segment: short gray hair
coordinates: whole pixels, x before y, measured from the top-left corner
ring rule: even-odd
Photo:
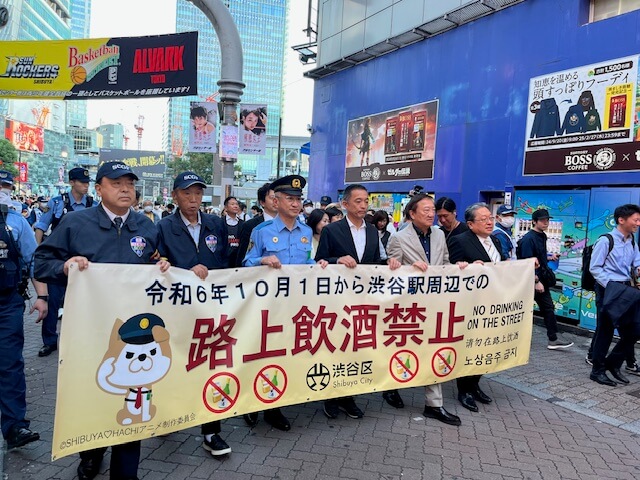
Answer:
[[[490,210],[489,205],[484,202],[477,202],[467,207],[464,214],[466,223],[467,222],[473,222],[475,219],[475,215],[477,211],[478,210],[482,208],[486,208]]]

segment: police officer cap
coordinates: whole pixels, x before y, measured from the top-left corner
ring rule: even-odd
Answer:
[[[497,214],[500,215],[516,214],[516,212],[510,205],[502,204],[504,205],[500,205],[497,211]]]
[[[302,176],[298,175],[290,175],[278,179],[271,183],[270,188],[275,192],[281,192],[290,195],[298,196],[302,196],[302,190],[306,184],[306,180]]]
[[[14,181],[13,175],[9,172],[4,170],[0,170],[0,182],[13,185]]]
[[[129,166],[122,162],[116,161],[111,162],[103,163],[99,169],[96,176],[96,183],[99,183],[104,176],[111,179],[116,179],[122,176],[127,175],[131,176],[135,180],[139,180],[139,179],[132,170]]]
[[[315,203],[310,199],[305,199],[303,203],[303,206],[309,205],[313,205]]]
[[[118,330],[119,335],[124,343],[135,344],[144,344],[152,342],[154,340],[152,330],[154,326],[158,326],[165,327],[163,320],[157,315],[150,313],[146,313],[136,315],[128,319]]]
[[[77,180],[84,183],[90,183],[89,171],[83,168],[78,167],[70,170],[69,173],[69,180]]]
[[[332,203],[332,200],[330,196],[328,196],[324,195],[326,196],[321,196],[320,203],[322,205],[328,205]]]
[[[179,189],[183,190],[188,188],[193,185],[200,185],[204,188],[206,188],[206,184],[200,176],[195,173],[190,171],[185,172],[181,173],[175,178],[173,186],[173,190]]]
[[[40,197],[37,197],[37,202],[39,203],[43,203],[47,202],[47,201],[46,197],[42,196],[38,196]]]

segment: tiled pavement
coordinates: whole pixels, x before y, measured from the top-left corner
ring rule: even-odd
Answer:
[[[139,476],[143,480],[216,479],[403,479],[594,479],[640,479],[640,397],[640,377],[633,377],[631,386],[613,388],[600,386],[589,380],[584,358],[589,339],[573,334],[564,334],[577,344],[567,351],[548,351],[543,328],[536,326],[529,365],[485,377],[481,384],[495,401],[489,406],[480,405],[481,411],[472,415],[454,400],[454,390],[451,384],[444,385],[445,405],[462,418],[462,427],[452,427],[422,417],[423,390],[416,388],[401,391],[407,407],[397,411],[383,403],[380,394],[358,396],[357,402],[366,412],[362,421],[342,417],[330,421],[323,415],[320,402],[285,408],[284,412],[293,423],[289,433],[274,430],[262,421],[252,430],[239,418],[223,421],[223,436],[234,450],[225,460],[216,460],[200,447],[199,428],[144,441]],[[57,353],[43,359],[36,357],[40,344],[39,330],[31,317],[26,319],[26,355],[29,411],[33,429],[41,433],[43,440],[4,454],[4,474],[6,479],[71,479],[76,477],[77,454],[51,463],[50,443],[52,435]],[[99,478],[108,478],[108,454]]]

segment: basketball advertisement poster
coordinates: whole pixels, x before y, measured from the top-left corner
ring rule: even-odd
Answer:
[[[637,86],[640,79],[638,64],[640,56],[634,55],[549,73],[530,79],[526,121],[523,166],[523,175],[582,174],[640,170],[640,91]]]
[[[438,100],[429,102],[413,105],[390,111],[365,116],[349,121],[348,126],[345,165],[345,183],[358,183],[366,181],[386,181],[416,179],[433,179],[438,109]]]
[[[197,31],[177,34],[137,37],[80,39],[57,41],[0,42],[0,48],[3,53],[0,57],[0,98],[36,98],[73,100],[163,97],[197,95]]]

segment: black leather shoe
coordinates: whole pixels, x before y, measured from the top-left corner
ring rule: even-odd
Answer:
[[[459,417],[450,413],[443,407],[435,407],[425,406],[423,414],[426,417],[435,419],[447,424],[455,426],[461,426],[461,421]]]
[[[398,409],[404,408],[404,403],[397,390],[384,391],[382,395],[384,400],[391,406]]]
[[[458,393],[458,399],[462,405],[464,407],[469,410],[473,412],[479,412],[478,407],[476,403],[472,394],[470,393]]]
[[[608,370],[615,379],[619,382],[624,384],[628,384],[630,383],[629,379],[622,374],[619,368],[610,368]]]
[[[346,413],[350,417],[354,419],[358,419],[363,418],[364,414],[360,408],[356,405],[352,397],[346,397],[338,399],[338,408]]]
[[[21,427],[19,428],[14,428],[9,434],[6,440],[7,442],[7,451],[15,448],[21,447],[29,443],[39,440],[40,438],[39,433],[33,432],[27,428]]]
[[[92,480],[98,475],[99,471],[102,461],[102,457],[98,459],[96,458],[89,458],[81,459],[80,463],[77,469],[78,476],[79,480]]]
[[[264,418],[266,422],[274,428],[284,431],[289,431],[291,427],[289,421],[284,416],[281,412],[279,408],[274,409],[270,410],[264,412]]]
[[[605,372],[604,372],[596,374],[591,372],[590,376],[590,379],[598,383],[603,385],[615,387],[617,384],[616,382],[612,380],[607,376]]]
[[[38,354],[39,357],[44,357],[48,356],[52,353],[57,350],[57,346],[55,345],[43,345],[39,351]]]
[[[330,419],[336,419],[339,414],[339,409],[338,404],[336,399],[328,399],[330,400],[325,400],[323,406],[323,410],[326,416]]]
[[[472,393],[473,396],[475,400],[481,403],[486,404],[490,404],[493,400],[487,395],[478,387],[476,391]]]
[[[245,414],[244,413],[243,418],[246,424],[250,427],[255,427],[258,423],[258,412],[254,412],[254,413]]]

